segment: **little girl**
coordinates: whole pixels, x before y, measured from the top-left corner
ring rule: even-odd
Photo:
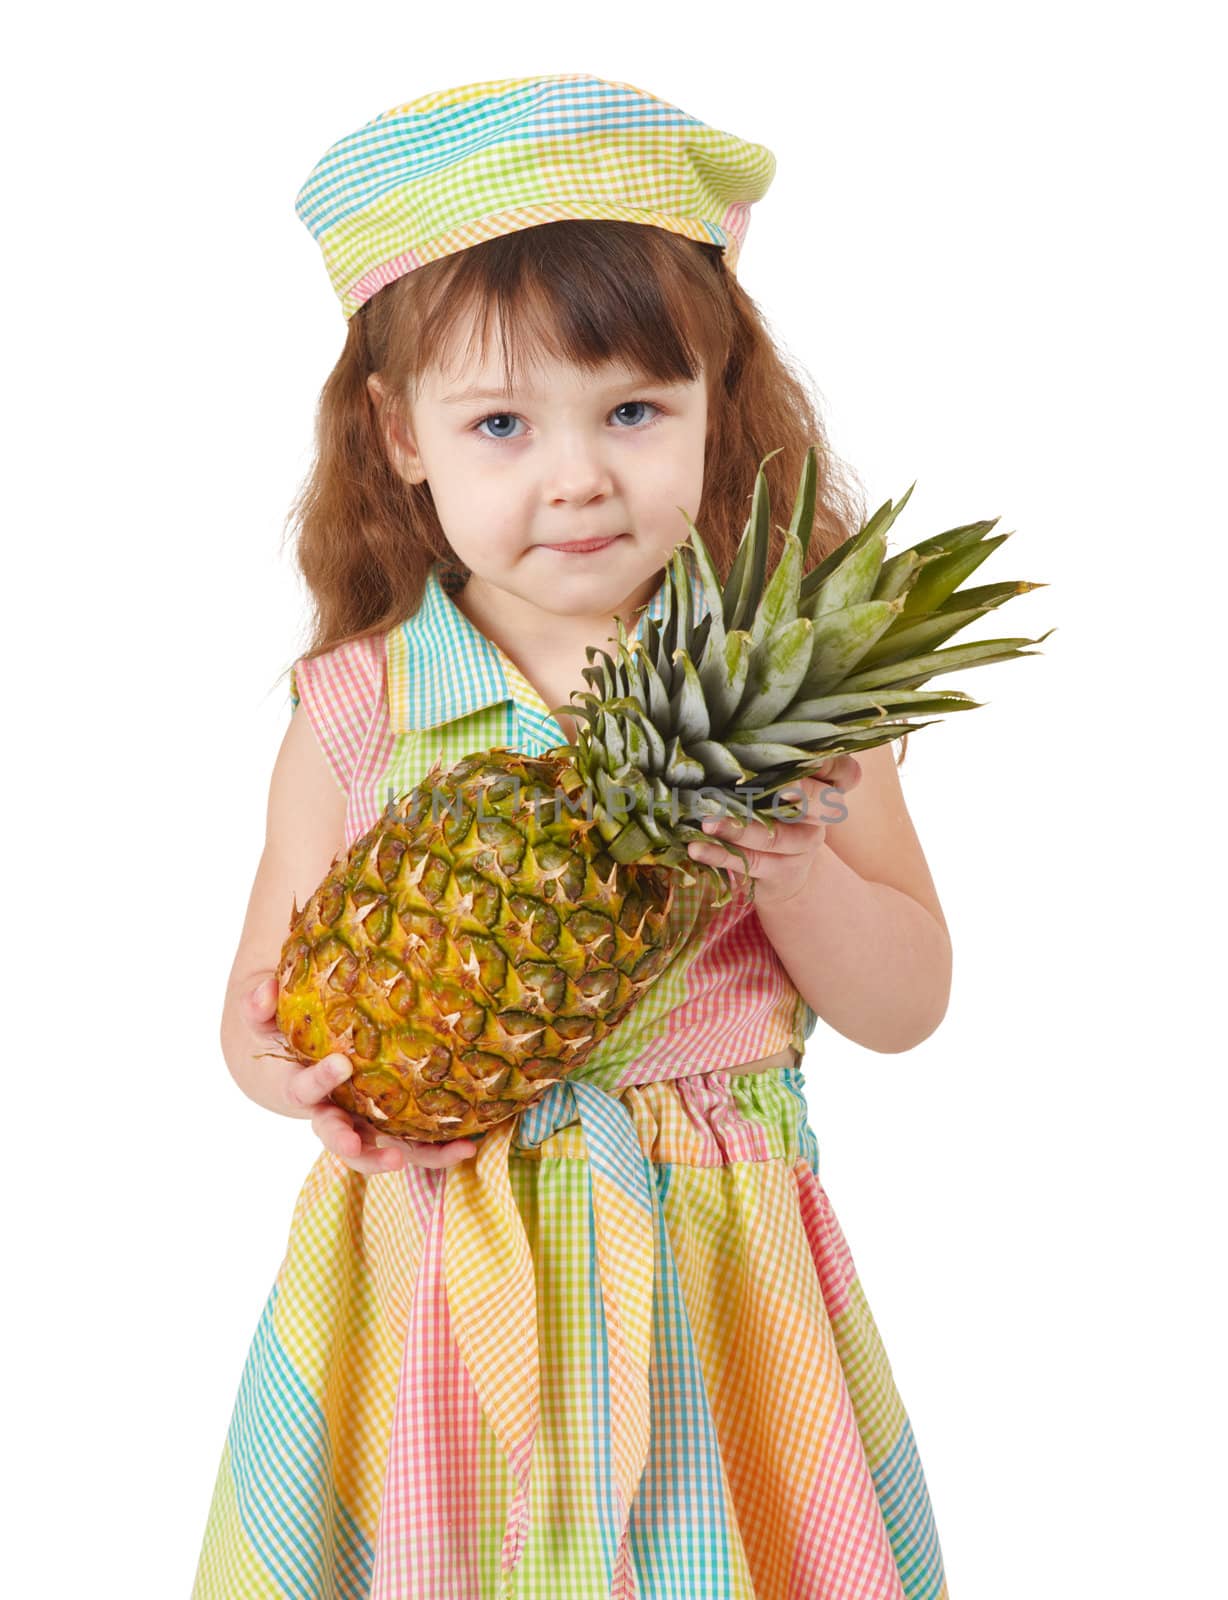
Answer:
[[[734,275],[750,212],[775,173],[771,151],[710,127],[634,86],[574,73],[476,83],[394,107],[328,149],[298,195],[297,211],[320,244],[348,326],[345,347],[320,399],[317,461],[298,506],[299,561],[316,604],[314,641],[293,667],[290,722],[271,776],[267,835],[225,1001],[221,1042],[239,1088],[270,1111],[308,1120],[323,1146],[298,1197],[286,1253],[252,1343],[220,1464],[193,1593],[197,1600],[293,1595],[300,1600],[607,1600],[945,1600],[944,1566],[916,1443],[840,1226],[820,1181],[800,1062],[817,1017],[874,1051],[906,1051],[934,1030],[946,1009],[952,951],[888,745],[833,761],[798,787],[806,814],[787,829],[723,822],[693,854],[757,885],[710,912],[682,954],[574,1074],[481,1142],[392,1141],[327,1099],[351,1067],[341,1054],[304,1068],[277,1058],[275,972],[293,900],[302,905],[332,862],[432,767],[498,745],[537,755],[576,736],[561,708],[584,683],[586,652],[663,615],[666,564],[682,545],[696,612],[705,604],[684,510],[727,578],[763,456],[773,507],[787,507],[821,422]],[[859,527],[858,509],[823,450],[809,569]]]

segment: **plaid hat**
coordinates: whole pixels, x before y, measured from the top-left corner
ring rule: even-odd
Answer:
[[[634,85],[583,74],[552,74],[534,77],[488,80],[426,95],[385,112],[328,148],[295,199],[297,213],[319,244],[346,320],[381,287],[424,264],[491,238],[554,220],[598,218],[643,223],[722,247],[728,269],[735,273],[752,203],[764,195],[775,173],[775,158],[769,149],[708,126]]]

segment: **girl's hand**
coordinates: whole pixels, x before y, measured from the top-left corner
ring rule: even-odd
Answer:
[[[780,905],[803,891],[826,834],[827,823],[819,819],[828,787],[843,795],[856,787],[862,777],[860,764],[850,755],[844,754],[828,762],[781,793],[781,799],[805,800],[804,813],[796,819],[772,818],[747,822],[732,816],[705,819],[702,829],[713,837],[687,846],[690,857],[755,879],[755,904]],[[745,852],[747,864],[724,848],[719,839],[728,839]]]
[[[352,1072],[352,1063],[345,1054],[337,1051],[306,1067],[290,1062],[277,1062],[284,1070],[280,1110],[284,1115],[311,1120],[313,1130],[325,1148],[353,1170],[366,1175],[401,1169],[410,1164],[431,1168],[445,1168],[476,1155],[477,1147],[471,1140],[459,1139],[445,1143],[410,1141],[381,1134],[362,1117],[348,1112],[328,1099],[330,1092]],[[275,976],[269,976],[244,996],[245,1015],[254,1032],[266,1041],[285,1041],[276,1024],[277,988]]]

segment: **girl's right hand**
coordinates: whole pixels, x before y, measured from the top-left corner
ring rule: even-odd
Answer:
[[[311,1120],[313,1131],[327,1150],[356,1172],[371,1174],[401,1169],[409,1164],[429,1168],[447,1168],[476,1155],[478,1146],[471,1140],[459,1139],[444,1143],[412,1141],[379,1133],[369,1122],[333,1103],[328,1097],[333,1088],[352,1073],[352,1061],[341,1052],[334,1052],[307,1067],[280,1061],[276,1064],[286,1070],[282,1083],[282,1114]],[[243,996],[243,1012],[248,1023],[259,1039],[285,1041],[276,1024],[277,985],[275,976],[269,976]]]

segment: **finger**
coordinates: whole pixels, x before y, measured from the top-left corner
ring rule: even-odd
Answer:
[[[269,1032],[276,1029],[277,996],[277,985],[275,977],[269,977],[243,995],[243,1007],[247,1022],[259,1031]]]
[[[780,798],[798,804],[801,813],[796,820],[805,824],[823,826],[832,819],[829,807],[830,790],[835,789],[842,793],[853,787],[860,777],[860,768],[854,763],[856,770],[851,782],[843,781],[844,770],[834,762],[827,765],[832,767],[832,776],[826,780],[814,775],[808,775],[780,792]],[[847,758],[841,757],[838,761],[842,762]]]
[[[375,1143],[375,1135],[338,1107],[329,1103],[315,1112],[312,1118],[313,1130],[325,1148],[354,1170],[366,1174],[397,1170],[407,1164],[407,1154],[394,1149],[377,1149]]]
[[[854,788],[861,779],[862,769],[856,758],[846,753],[834,758],[817,769],[814,776],[823,784],[839,787],[845,790]]]
[[[753,850],[770,854],[795,855],[812,847],[812,839],[799,824],[804,818],[793,820],[782,816],[749,823],[741,823],[735,819],[714,819],[711,829],[705,822],[704,830],[709,840],[721,845],[728,841],[747,851]],[[706,857],[714,861],[718,857]]]
[[[724,852],[724,860],[714,860],[713,865],[726,868],[735,880],[747,881],[753,879],[756,885],[756,894],[762,894],[765,904],[769,896],[774,899],[787,898],[803,875],[792,862],[786,862],[779,852],[766,852],[751,849],[743,851],[748,859],[744,862],[729,852]]]
[[[476,1146],[469,1141],[461,1139],[437,1143],[426,1141],[408,1141],[377,1133],[375,1140],[376,1145],[385,1145],[405,1151],[407,1160],[412,1159],[413,1165],[431,1168],[449,1167],[477,1154]]]
[[[786,787],[772,795],[767,820],[792,827],[798,824],[813,824],[820,819],[817,814],[819,805],[826,793],[827,786],[814,777],[806,776],[795,780]],[[788,810],[796,813],[788,816]]]
[[[334,1052],[309,1066],[292,1071],[287,1084],[287,1093],[293,1105],[300,1108],[310,1108],[327,1101],[329,1094],[352,1073],[352,1064],[343,1053]]]
[[[741,839],[734,841],[742,854],[741,858],[728,849],[716,838],[691,843],[688,847],[688,853],[692,858],[733,872],[758,876],[767,857],[765,853],[746,845]]]
[[[472,1141],[456,1140],[438,1144],[406,1140],[381,1134],[362,1118],[353,1116],[331,1103],[326,1103],[313,1114],[312,1126],[322,1144],[352,1169],[367,1174],[403,1169],[410,1164],[433,1168],[450,1167],[477,1154]]]
[[[245,994],[245,1002],[253,1014],[259,1016],[268,1016],[275,1005],[277,987],[275,977],[267,976]]]

